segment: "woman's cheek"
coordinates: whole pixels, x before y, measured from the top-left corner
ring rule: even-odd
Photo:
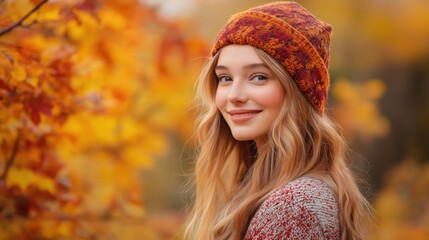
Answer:
[[[222,111],[222,110],[225,106],[226,102],[226,94],[224,90],[220,88],[217,88],[215,98],[215,103],[218,109]]]

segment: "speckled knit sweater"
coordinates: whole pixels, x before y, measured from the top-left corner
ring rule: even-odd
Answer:
[[[327,239],[338,240],[340,233],[339,229],[338,210],[338,205],[335,197],[329,186],[324,181],[310,177],[301,177],[279,188],[269,195],[257,211],[251,220],[245,236],[245,240],[256,239],[272,240],[285,239]]]

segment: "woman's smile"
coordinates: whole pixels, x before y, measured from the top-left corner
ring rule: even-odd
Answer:
[[[226,111],[229,113],[231,121],[235,123],[242,123],[246,122],[254,117],[261,112],[263,111],[261,110],[253,110],[240,109],[236,110]]]

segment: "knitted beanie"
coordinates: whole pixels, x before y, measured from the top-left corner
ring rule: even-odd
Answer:
[[[331,26],[315,18],[312,14],[295,2],[280,1],[252,8],[246,11],[238,13],[232,16],[225,26],[219,33],[211,52],[212,57],[223,47],[231,44],[250,45],[261,49],[272,57],[282,65],[296,83],[299,88],[308,100],[320,114],[323,114],[327,98],[327,94],[330,80],[328,71],[329,65],[329,57]]]

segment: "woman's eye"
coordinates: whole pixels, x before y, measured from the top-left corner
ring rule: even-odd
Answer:
[[[268,78],[264,75],[260,74],[258,74],[254,75],[251,79],[251,80],[262,81],[267,79]]]
[[[229,76],[223,75],[217,77],[218,82],[225,82],[232,81],[232,80]]]

